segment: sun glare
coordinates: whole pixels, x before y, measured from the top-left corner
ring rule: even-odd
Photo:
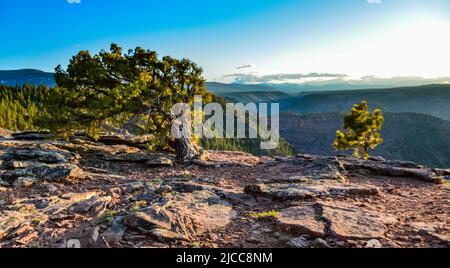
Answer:
[[[376,39],[361,46],[354,46],[358,49],[353,50],[358,57],[365,58],[368,64],[379,70],[384,70],[384,75],[418,75],[428,77],[444,76],[448,73],[450,61],[450,53],[448,53],[450,46],[450,26],[448,22],[431,19],[420,18],[412,22],[395,27],[391,30],[387,29],[385,34],[376,36]],[[375,69],[371,73],[377,73]]]
[[[359,77],[367,75],[372,75],[382,77],[407,76],[417,76],[431,78],[448,76],[450,68],[450,21],[435,18],[431,17],[415,17],[395,23],[380,25],[378,31],[369,32],[356,36],[342,36],[338,39],[327,42],[316,47],[308,48],[300,48],[294,52],[287,52],[274,60],[277,71],[290,72],[301,70],[307,71],[312,70],[323,72],[345,73],[352,77]],[[275,71],[271,69],[263,71],[270,73]]]

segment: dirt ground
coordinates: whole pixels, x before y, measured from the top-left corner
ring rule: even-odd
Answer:
[[[9,228],[0,241],[0,247],[64,247],[75,238],[84,246],[91,247],[193,247],[247,248],[287,247],[292,239],[299,237],[310,242],[311,247],[368,247],[368,239],[354,239],[337,235],[328,230],[318,244],[315,236],[308,233],[293,232],[283,227],[275,217],[262,219],[250,216],[251,212],[281,211],[291,207],[300,207],[313,202],[333,202],[363,209],[377,215],[394,217],[395,223],[387,225],[387,231],[376,239],[382,247],[448,247],[450,239],[450,188],[448,184],[438,185],[411,178],[385,177],[376,175],[363,171],[353,171],[348,174],[348,182],[356,186],[378,188],[380,194],[363,196],[318,197],[313,200],[292,200],[276,199],[263,195],[247,195],[245,188],[253,184],[271,183],[289,178],[301,172],[303,167],[293,165],[288,158],[257,157],[242,153],[220,152],[210,152],[209,161],[218,165],[227,163],[219,167],[204,167],[196,165],[187,166],[175,165],[171,167],[149,167],[141,163],[116,163],[98,160],[94,154],[83,155],[79,165],[87,174],[83,179],[60,183],[43,182],[31,187],[0,187],[0,222],[5,226],[18,219],[19,223]],[[201,228],[193,227],[199,233],[192,239],[180,241],[155,239],[144,232],[127,229],[113,245],[103,234],[113,226],[114,219],[122,215],[128,215],[139,201],[136,192],[127,189],[143,184],[157,187],[174,178],[181,178],[189,183],[213,188],[228,194],[223,199],[231,204],[234,215],[231,220],[225,219],[223,227],[200,232]],[[91,197],[104,197],[99,214],[75,212],[69,208],[81,200],[87,200]],[[50,211],[45,203],[51,200],[60,205],[59,210]],[[81,199],[71,198],[76,194],[89,196]],[[345,231],[345,222],[340,222],[338,227]],[[71,200],[67,204],[59,200]],[[30,223],[21,226],[21,221]],[[236,198],[229,197],[235,192]],[[42,218],[32,218],[38,214]],[[95,174],[86,171],[96,170]],[[100,168],[105,174],[99,173]]]

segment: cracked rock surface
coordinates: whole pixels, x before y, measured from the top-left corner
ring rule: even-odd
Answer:
[[[207,152],[205,160],[208,164],[185,166],[175,164],[172,155],[149,152],[136,143],[110,137],[103,144],[77,138],[70,142],[46,140],[45,133],[27,133],[0,140],[0,247],[67,247],[69,242],[78,241],[82,247],[160,247],[291,247],[295,248],[386,247],[450,247],[450,187],[444,182],[450,174],[449,170],[425,168],[410,162],[388,161],[378,157],[365,161],[346,156],[336,157],[304,155],[293,157],[259,157],[237,152]]]

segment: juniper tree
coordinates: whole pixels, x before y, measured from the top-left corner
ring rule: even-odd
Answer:
[[[98,138],[104,124],[124,125],[128,124],[141,131],[155,136],[153,147],[157,149],[169,149],[177,152],[177,158],[179,162],[188,161],[199,156],[199,151],[189,136],[175,139],[171,136],[171,126],[176,117],[171,112],[173,104],[182,103],[192,104],[195,95],[201,95],[204,102],[208,102],[211,98],[205,87],[205,80],[202,76],[202,69],[194,63],[187,59],[178,60],[167,56],[159,59],[156,52],[138,47],[125,53],[116,44],[112,44],[109,51],[102,51],[96,55],[92,55],[87,51],[81,51],[72,58],[66,70],[59,65],[56,69],[55,79],[57,84],[53,95],[48,104],[49,116],[42,121],[46,126],[60,135],[67,137],[74,134],[76,130],[83,130],[94,138]]]
[[[371,113],[369,112],[369,108],[366,101],[362,101],[362,104],[355,104],[350,113],[345,116],[343,128],[345,132],[338,130],[336,134],[336,138],[333,145],[337,150],[345,150],[354,149],[354,156],[368,159],[369,155],[369,149],[374,149],[383,142],[383,140],[379,132],[382,128],[384,122],[384,118],[380,109],[376,109]]]

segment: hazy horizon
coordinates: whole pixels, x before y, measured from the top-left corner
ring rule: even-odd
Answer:
[[[50,1],[0,0],[0,21],[4,26],[3,34],[7,41],[0,43],[0,69],[4,70],[33,68],[51,72],[59,64],[66,65],[74,54],[81,50],[97,51],[109,48],[110,43],[116,43],[127,49],[141,46],[158,52],[160,56],[168,55],[190,58],[203,68],[208,81],[251,84],[266,83],[367,83],[380,84],[408,80],[420,83],[450,83],[450,54],[445,52],[450,45],[450,2],[441,0],[422,1],[380,0],[298,1],[290,0],[242,1],[234,0],[220,3],[208,1],[148,1],[136,0],[131,3],[115,0],[106,2],[97,0],[66,0]]]

